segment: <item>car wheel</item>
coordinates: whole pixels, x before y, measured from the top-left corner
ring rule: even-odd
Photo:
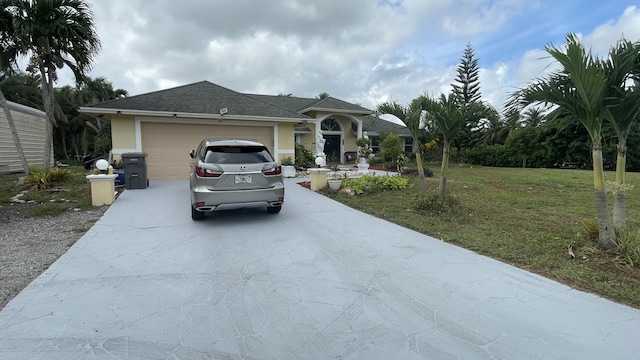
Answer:
[[[280,212],[282,207],[283,206],[276,206],[272,207],[267,207],[267,211],[272,214],[276,214]]]
[[[191,207],[191,214],[192,220],[196,221],[204,219],[205,215],[205,213],[197,210],[195,208]]]

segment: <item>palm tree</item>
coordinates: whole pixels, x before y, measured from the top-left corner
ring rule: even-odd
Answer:
[[[511,107],[512,108],[506,108],[504,112],[504,119],[505,127],[507,130],[507,137],[513,133],[514,131],[523,127],[523,120],[521,115],[519,109]]]
[[[622,39],[609,52],[609,57],[604,62],[611,84],[611,93],[608,98],[610,105],[608,109],[607,118],[613,126],[618,137],[613,216],[613,225],[623,229],[626,225],[626,207],[625,184],[627,144],[627,138],[632,125],[640,118],[640,89],[637,84],[640,77],[640,42],[635,43]],[[627,86],[630,81],[635,83],[631,86]]]
[[[482,138],[487,145],[503,144],[510,132],[507,122],[501,118],[498,112],[492,107],[487,107],[488,115],[490,115],[486,117],[486,121],[483,125]]]
[[[17,59],[29,56],[28,72],[40,74],[42,83],[41,89],[44,107],[48,119],[44,149],[44,167],[50,167],[53,127],[56,123],[56,108],[53,87],[57,79],[57,71],[66,65],[73,71],[77,82],[82,82],[85,74],[89,71],[93,58],[99,51],[100,43],[94,28],[93,16],[87,4],[80,0],[0,0],[0,20],[4,26],[0,30],[2,60],[2,69],[18,69]],[[11,18],[10,26],[4,19]]]
[[[390,114],[402,121],[410,132],[413,139],[413,144],[420,144],[420,133],[424,131],[421,127],[422,101],[422,96],[413,100],[409,106],[405,107],[395,102],[386,102],[377,106],[377,112],[380,114]],[[421,184],[421,191],[424,196],[427,192],[427,188],[421,156],[420,146],[416,152],[416,161]]]
[[[467,118],[464,114],[459,99],[453,92],[447,96],[442,93],[439,99],[433,99],[426,96],[422,97],[422,109],[426,112],[425,117],[425,121],[434,123],[443,138],[443,154],[441,168],[441,175],[439,187],[439,197],[444,200],[446,188],[446,179],[451,143],[459,137],[467,122]]]
[[[85,76],[82,85],[76,87],[76,102],[78,106],[98,103],[128,96],[128,92],[123,89],[114,89],[113,84],[103,77],[92,78]],[[99,117],[82,114],[80,116],[84,121],[84,130],[82,138],[83,146],[83,150],[86,155],[88,146],[95,137],[103,131],[103,123]],[[95,124],[91,121],[95,121]]]
[[[4,94],[7,100],[41,110],[43,110],[43,105],[40,88],[40,78],[38,75],[28,74],[23,72],[11,75],[7,74],[0,82],[0,88]]]
[[[565,117],[581,123],[589,133],[592,143],[592,157],[596,208],[599,231],[599,246],[606,249],[614,247],[615,233],[608,211],[604,177],[602,153],[602,127],[607,111],[605,100],[609,86],[606,70],[602,62],[587,52],[574,34],[567,34],[565,48],[561,49],[549,44],[544,49],[560,64],[561,69],[553,73],[547,78],[541,78],[526,87],[515,92],[510,99],[511,105],[517,104],[524,106],[534,103],[554,104],[558,107],[551,113],[552,118]]]
[[[524,111],[523,116],[523,121],[526,126],[537,127],[544,123],[545,119],[544,113],[540,108],[532,107],[534,108],[529,108]]]

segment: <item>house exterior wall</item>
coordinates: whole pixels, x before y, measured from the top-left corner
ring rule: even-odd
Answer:
[[[9,108],[18,134],[19,139],[29,166],[41,166],[44,161],[44,141],[46,134],[46,114],[42,111],[12,102],[7,102]],[[0,112],[0,173],[22,172],[23,170],[18,152],[3,108]],[[51,162],[53,165],[53,151],[51,151]]]
[[[316,126],[320,126],[312,123],[309,123],[308,126],[311,130],[311,134],[300,134],[299,138],[300,140],[300,145],[305,146],[303,147],[315,154],[316,152],[315,142]]]
[[[277,153],[273,155],[281,162],[284,157],[291,157],[293,160],[295,157],[295,141],[294,131],[295,123],[279,123],[277,128],[278,148],[276,149]]]
[[[138,145],[136,142],[135,116],[125,116],[121,115],[119,116],[115,116],[111,118],[111,125],[112,143],[113,153],[118,155],[122,153],[136,151]]]

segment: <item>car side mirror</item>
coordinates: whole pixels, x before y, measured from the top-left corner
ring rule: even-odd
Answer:
[[[195,158],[195,150],[191,150],[189,153],[189,154],[191,158]]]

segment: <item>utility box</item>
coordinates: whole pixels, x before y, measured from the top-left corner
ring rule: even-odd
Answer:
[[[125,189],[144,189],[148,187],[149,183],[147,176],[146,153],[124,153],[121,155],[124,173],[125,183]]]

